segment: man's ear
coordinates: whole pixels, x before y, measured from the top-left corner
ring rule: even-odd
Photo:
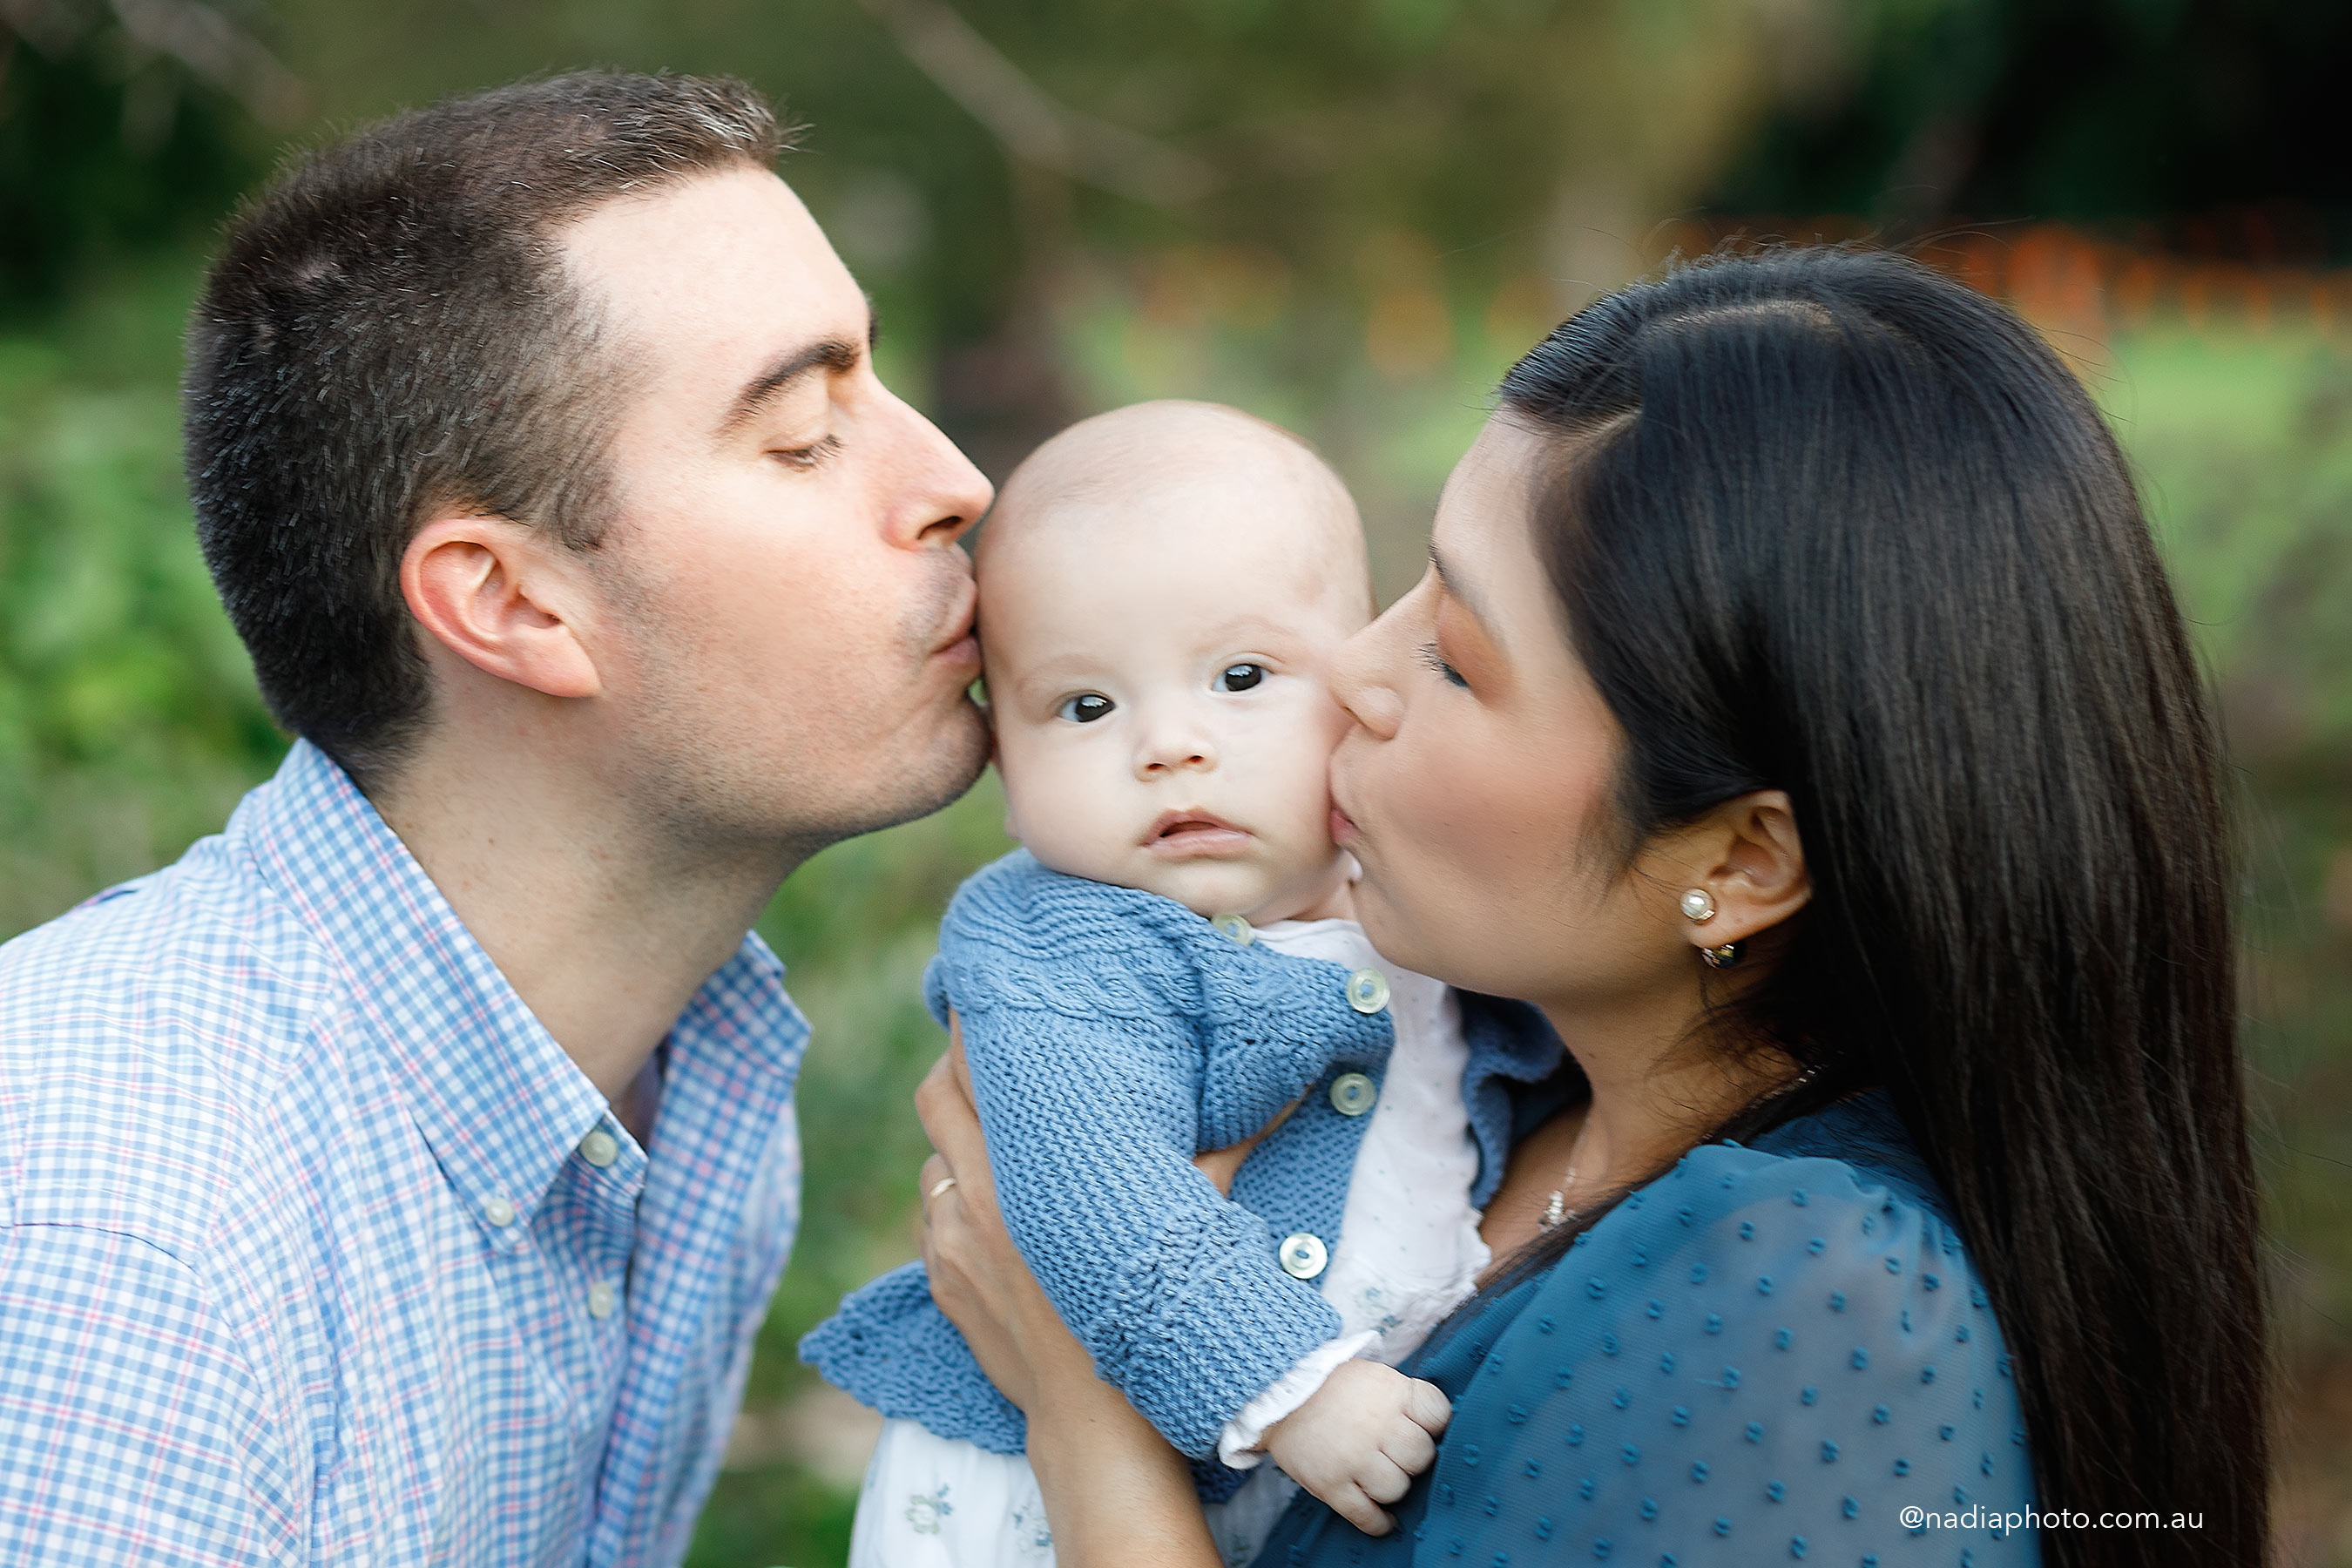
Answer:
[[[427,633],[457,657],[491,676],[557,698],[597,696],[602,689],[601,676],[581,633],[584,613],[593,599],[579,556],[542,531],[497,517],[443,516],[428,521],[411,540],[401,561],[400,584],[410,612]]]
[[[1699,948],[1750,940],[1793,916],[1809,903],[1813,888],[1790,798],[1782,790],[1762,790],[1738,796],[1716,807],[1684,839],[1683,879],[1665,890],[1678,901],[1692,888],[1705,891],[1714,912],[1703,921],[1681,920],[1690,942]]]

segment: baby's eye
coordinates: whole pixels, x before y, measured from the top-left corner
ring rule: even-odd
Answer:
[[[1244,691],[1257,687],[1265,678],[1266,672],[1262,666],[1253,663],[1236,663],[1223,671],[1214,684],[1214,689],[1231,692]]]
[[[1115,706],[1110,700],[1098,694],[1086,693],[1065,700],[1057,710],[1057,717],[1077,723],[1089,723],[1108,715]]]

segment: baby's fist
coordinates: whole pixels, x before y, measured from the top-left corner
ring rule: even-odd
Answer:
[[[1450,1420],[1450,1403],[1435,1386],[1375,1362],[1353,1361],[1341,1364],[1304,1405],[1266,1432],[1265,1448],[1284,1472],[1367,1534],[1382,1535],[1393,1527],[1381,1505],[1402,1498],[1412,1479],[1433,1462],[1436,1438]]]

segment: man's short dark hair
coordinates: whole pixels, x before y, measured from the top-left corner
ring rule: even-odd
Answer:
[[[584,72],[523,83],[412,111],[360,131],[298,161],[235,218],[192,319],[184,393],[186,461],[201,546],[273,713],[362,779],[396,762],[426,715],[430,687],[397,582],[401,557],[429,509],[457,507],[545,529],[572,548],[594,549],[608,521],[605,440],[629,377],[593,305],[567,282],[554,231],[604,202],[728,167],[770,165],[787,142],[763,96],[734,79]]]

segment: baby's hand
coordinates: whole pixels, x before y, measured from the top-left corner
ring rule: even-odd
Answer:
[[[1436,1438],[1450,1422],[1450,1403],[1433,1384],[1409,1377],[1382,1363],[1359,1360],[1341,1364],[1304,1405],[1267,1431],[1264,1446],[1284,1472],[1367,1534],[1383,1535],[1393,1522],[1381,1506],[1403,1497],[1412,1479],[1433,1462]]]

